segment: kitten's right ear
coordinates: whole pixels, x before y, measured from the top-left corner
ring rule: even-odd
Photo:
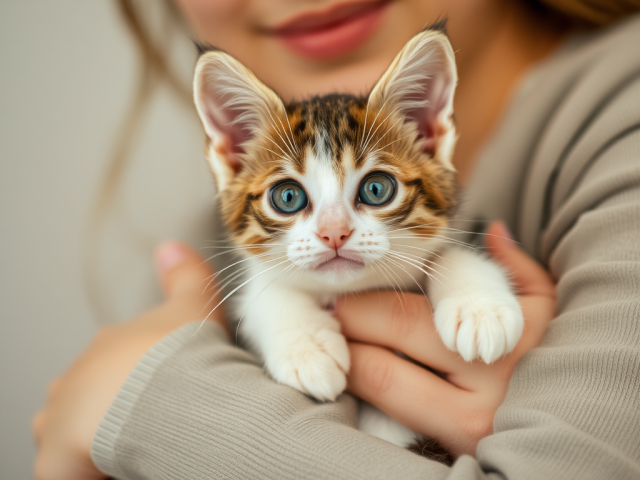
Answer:
[[[194,102],[210,143],[208,159],[217,181],[219,191],[223,191],[228,182],[243,168],[243,155],[246,144],[266,126],[274,122],[275,118],[285,116],[284,104],[278,95],[257,79],[255,75],[231,56],[221,51],[209,51],[200,56],[196,66],[194,81]]]

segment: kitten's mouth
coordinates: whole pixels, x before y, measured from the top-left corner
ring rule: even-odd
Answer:
[[[316,267],[316,270],[323,271],[338,271],[340,272],[357,270],[361,269],[365,267],[364,263],[358,260],[347,258],[343,256],[338,255],[322,263]]]

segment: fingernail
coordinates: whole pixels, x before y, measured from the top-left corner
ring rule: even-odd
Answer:
[[[183,247],[178,242],[166,242],[157,247],[156,252],[156,262],[158,270],[162,272],[166,272],[172,269],[181,263],[182,263],[185,257],[185,252]]]

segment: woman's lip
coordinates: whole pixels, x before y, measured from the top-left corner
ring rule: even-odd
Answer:
[[[331,24],[344,20],[349,17],[388,2],[388,0],[364,0],[366,1],[345,2],[333,5],[323,11],[311,12],[300,14],[293,18],[284,22],[280,26],[269,29],[274,33],[282,34],[298,32],[304,30],[315,29],[325,27]]]
[[[390,0],[379,0],[374,2],[341,4],[324,13],[305,14],[269,32],[288,48],[300,56],[313,60],[325,60],[338,57],[349,53],[356,49],[369,39],[377,29],[380,24]]]

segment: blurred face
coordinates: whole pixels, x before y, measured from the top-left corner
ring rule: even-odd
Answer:
[[[448,18],[448,32],[457,56],[457,62],[461,75],[483,43],[483,32],[490,32],[500,19],[502,0],[174,0],[200,40],[218,47],[231,54],[251,69],[258,77],[275,90],[286,100],[299,99],[314,95],[335,92],[366,94],[408,40],[426,26],[442,18]]]

